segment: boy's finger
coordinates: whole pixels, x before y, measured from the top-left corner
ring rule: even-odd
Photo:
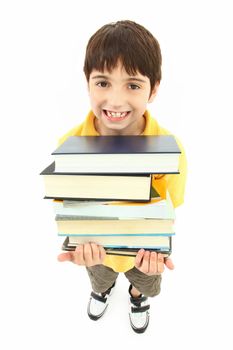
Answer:
[[[158,274],[163,273],[164,269],[164,259],[163,255],[159,253],[158,255],[157,266],[157,272],[160,273]]]
[[[157,253],[152,251],[150,254],[149,269],[148,273],[149,272],[151,274],[156,274],[157,272],[157,264],[158,258]]]
[[[141,271],[146,274],[149,273],[150,261],[150,253],[149,251],[145,251],[140,267],[140,271]]]
[[[106,252],[104,248],[102,247],[104,246],[99,246],[99,251],[100,261],[102,262],[104,259],[106,255]]]
[[[59,262],[72,261],[72,257],[70,252],[64,252],[66,253],[62,253],[57,256],[57,259]]]
[[[168,269],[173,270],[175,267],[171,259],[169,258],[165,258],[165,264]]]
[[[86,266],[91,266],[93,265],[93,261],[92,248],[90,243],[86,243],[85,245],[84,243],[83,250],[84,261]]]
[[[81,244],[80,244],[76,247],[74,257],[75,262],[74,260],[74,262],[79,265],[85,265],[84,256],[84,246]]]
[[[90,244],[92,251],[92,256],[93,262],[98,262],[99,260],[99,254],[100,256],[99,248],[96,243],[91,242]]]
[[[144,249],[140,249],[137,254],[135,260],[135,267],[139,268],[141,265],[142,261],[145,251]]]

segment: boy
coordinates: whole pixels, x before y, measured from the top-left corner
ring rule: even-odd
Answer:
[[[70,131],[60,139],[60,144],[64,142],[68,136],[79,135],[83,136],[108,135],[149,135],[169,134],[169,132],[159,126],[156,120],[152,119],[147,109],[147,103],[151,103],[155,97],[158,90],[161,78],[161,67],[162,59],[159,44],[150,32],[140,25],[134,22],[126,20],[108,24],[99,29],[90,39],[87,46],[84,67],[84,71],[86,76],[91,106],[91,111],[84,122]],[[144,333],[149,323],[149,305],[148,298],[160,294],[161,274],[164,270],[164,266],[171,270],[175,267],[170,258],[164,258],[163,255],[141,249],[135,258],[131,257],[106,255],[104,248],[93,243],[83,244],[79,245],[74,252],[65,252],[58,256],[58,261],[70,261],[78,265],[86,266],[89,275],[93,290],[91,294],[88,306],[88,315],[93,320],[98,320],[105,312],[119,272],[124,272],[130,283],[129,290],[130,310],[129,314],[131,327],[136,333]],[[153,180],[162,182],[169,192],[175,208],[183,202],[186,173],[186,160],[181,143],[177,141],[182,151],[179,169],[181,174],[158,176],[153,176]]]

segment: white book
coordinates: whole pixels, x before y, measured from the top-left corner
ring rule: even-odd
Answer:
[[[62,201],[56,200],[53,201],[54,210],[56,215],[71,216],[97,217],[106,217],[133,218],[143,218],[166,219],[175,219],[175,211],[168,191],[165,199],[157,201],[153,199],[149,202],[144,203],[124,202],[118,202],[104,201],[100,202],[96,201],[72,201],[66,200]]]

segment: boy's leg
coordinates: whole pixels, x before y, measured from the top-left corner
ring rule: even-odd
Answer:
[[[131,284],[142,294],[148,297],[153,297],[159,294],[160,293],[161,283],[162,278],[161,274],[157,275],[149,276],[145,274],[140,271],[135,267],[125,273],[125,275]]]
[[[145,274],[140,271],[135,267],[134,268],[126,272],[125,275],[130,282],[129,292],[130,296],[129,298],[130,304],[129,316],[132,329],[137,333],[143,333],[147,328],[149,324],[149,310],[150,306],[148,301],[148,297],[152,297],[157,295],[160,293],[161,275],[157,275],[149,276]],[[133,295],[131,291],[134,286],[139,293],[142,293],[135,297],[135,290]]]
[[[103,265],[97,265],[95,266],[86,268],[89,276],[93,291],[91,292],[90,299],[88,305],[87,312],[89,317],[93,320],[97,320],[102,317],[107,309],[109,301],[109,298],[115,285],[116,277],[117,279],[118,274],[110,268]]]
[[[110,288],[111,288],[115,281],[118,276],[118,273],[106,266],[102,265],[97,265],[90,267],[86,267],[89,276],[93,291],[97,293],[103,293],[109,289]]]

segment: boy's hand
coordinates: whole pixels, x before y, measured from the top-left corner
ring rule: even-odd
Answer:
[[[165,264],[168,269],[172,270],[174,269],[174,265],[171,259],[170,258],[166,258],[163,254],[154,252],[146,251],[144,249],[140,249],[137,254],[136,258],[135,259],[135,267],[139,270],[145,274],[150,275],[155,275],[163,273]]]
[[[87,243],[82,245],[78,245],[75,250],[76,251],[73,251],[62,253],[58,255],[58,261],[62,262],[66,261],[70,261],[78,265],[88,266],[88,267],[100,264],[102,264],[105,257],[106,253],[103,247],[98,245],[94,243]]]

